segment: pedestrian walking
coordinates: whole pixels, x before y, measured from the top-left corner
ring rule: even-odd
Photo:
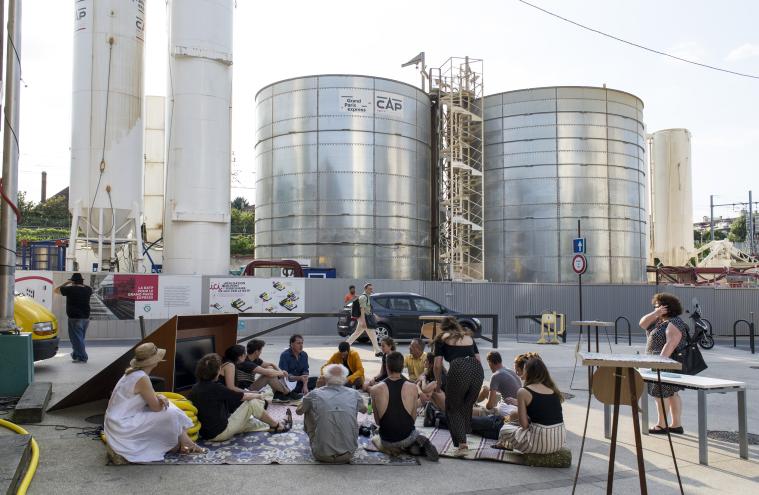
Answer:
[[[84,279],[80,273],[74,273],[69,280],[60,286],[54,289],[55,293],[63,295],[66,299],[66,311],[68,319],[68,333],[71,343],[73,351],[71,355],[73,362],[87,363],[88,359],[85,347],[85,339],[90,317],[90,299],[93,292],[92,288],[84,284]]]
[[[364,287],[364,291],[359,297],[357,301],[360,309],[360,313],[357,317],[357,322],[356,329],[353,333],[347,340],[350,345],[361,336],[365,331],[370,340],[376,357],[380,357],[383,355],[378,344],[375,329],[376,328],[375,317],[372,309],[370,296],[373,292],[373,287],[371,283],[366,283]]]

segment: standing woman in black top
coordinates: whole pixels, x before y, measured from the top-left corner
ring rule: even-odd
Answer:
[[[471,333],[461,327],[456,319],[452,317],[446,317],[442,322],[440,335],[434,340],[434,351],[435,355],[434,370],[436,382],[435,392],[441,392],[443,365],[443,359],[449,362],[449,369],[447,373],[445,396],[445,411],[447,415],[451,437],[454,445],[457,449],[453,455],[462,456],[467,455],[468,449],[466,434],[472,432],[471,422],[473,406],[477,398],[484,379],[484,372],[479,357],[479,352]]]

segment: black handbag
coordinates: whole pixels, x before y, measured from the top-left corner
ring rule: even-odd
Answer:
[[[373,313],[371,314],[367,314],[365,315],[365,319],[366,325],[368,329],[376,329],[377,327],[377,323],[375,315]]]
[[[676,350],[672,355],[671,358],[681,363],[682,367],[681,373],[687,375],[696,375],[709,367],[706,364],[696,341],[691,340],[689,332],[686,327],[684,337],[687,344],[681,349]]]

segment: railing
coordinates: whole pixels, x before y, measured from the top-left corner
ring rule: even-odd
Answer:
[[[752,311],[750,314],[750,320],[740,319],[734,322],[733,329],[733,348],[737,347],[737,328],[740,323],[744,323],[747,325],[749,332],[748,336],[749,338],[749,342],[750,352],[755,355],[755,328],[753,318],[754,314]],[[746,335],[741,335],[742,337]]]
[[[631,337],[631,323],[627,318],[623,316],[619,316],[614,323],[614,335],[615,345],[619,344],[618,343],[618,324],[620,320],[626,321],[627,326],[628,346],[632,346]]]
[[[244,318],[264,318],[268,319],[275,318],[291,318],[291,320],[275,326],[238,339],[237,344],[256,338],[310,318],[318,317],[340,317],[346,314],[343,312],[329,313],[313,312],[311,313],[285,314],[281,313],[240,313],[237,317]],[[492,330],[490,339],[481,334],[480,338],[492,343],[493,348],[498,348],[498,322],[499,318],[497,314],[456,314],[455,316],[459,318],[463,317],[478,318],[488,318],[492,320]]]

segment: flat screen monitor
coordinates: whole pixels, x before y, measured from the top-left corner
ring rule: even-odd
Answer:
[[[174,390],[179,391],[190,389],[196,383],[195,370],[197,363],[204,355],[215,352],[215,340],[213,336],[204,336],[177,340],[176,345],[175,365]]]

